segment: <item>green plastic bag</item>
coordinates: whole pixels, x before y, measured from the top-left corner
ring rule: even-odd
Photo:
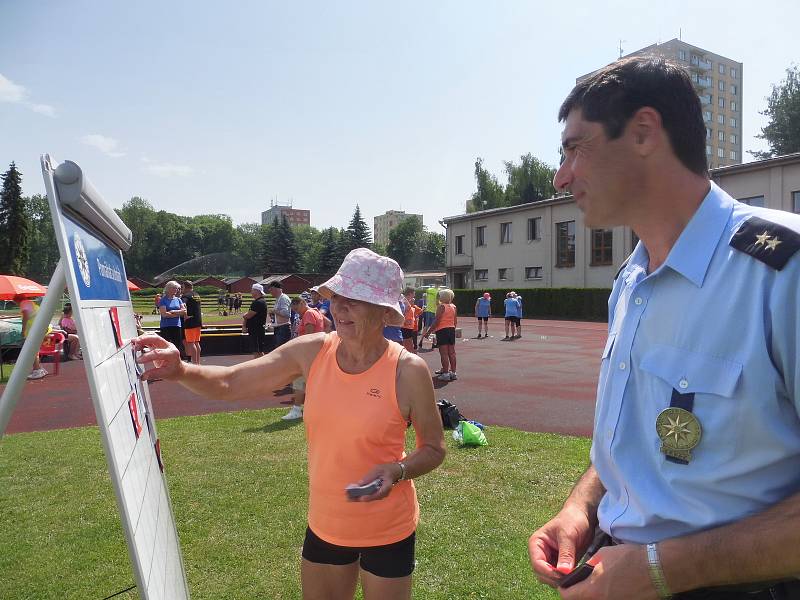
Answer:
[[[478,427],[466,421],[460,421],[458,427],[458,431],[460,439],[460,443],[467,446],[484,446],[489,444],[482,430]]]

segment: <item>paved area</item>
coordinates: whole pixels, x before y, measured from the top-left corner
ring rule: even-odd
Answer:
[[[605,323],[523,320],[523,338],[503,342],[502,319],[492,319],[489,339],[476,339],[477,327],[475,318],[463,318],[458,321],[464,336],[457,341],[458,380],[450,382],[434,381],[437,399],[445,398],[456,404],[465,416],[487,424],[508,426],[528,431],[565,433],[584,436],[591,434],[597,374],[607,329]],[[79,361],[62,362],[60,375],[28,382],[7,429],[7,433],[77,427],[96,423],[83,363]],[[159,418],[281,406],[290,400],[292,396],[276,394],[269,390],[261,397],[234,402],[206,400],[171,382],[159,381],[150,386],[155,411]],[[249,359],[246,355],[208,357],[206,364],[230,365]],[[438,352],[427,343],[421,354],[433,371],[440,366]],[[53,364],[45,364],[46,368],[52,372]]]

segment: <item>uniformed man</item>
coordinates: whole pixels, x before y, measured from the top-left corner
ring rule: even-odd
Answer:
[[[709,180],[705,152],[706,132],[699,99],[684,68],[661,59],[638,57],[617,61],[576,85],[561,107],[563,162],[554,179],[555,188],[570,190],[589,228],[629,225],[641,240],[616,278],[609,303],[609,336],[602,355],[590,465],[558,514],[530,537],[529,549],[533,570],[541,581],[558,588],[562,598],[691,598],[748,599],[800,598],[800,363],[800,215],[739,204]],[[579,558],[591,555],[590,566],[578,570],[588,577],[569,587],[562,585]]]

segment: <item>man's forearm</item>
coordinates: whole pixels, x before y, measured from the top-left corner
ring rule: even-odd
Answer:
[[[800,507],[800,494],[795,494],[764,512],[721,527],[682,537],[665,540],[657,546],[668,586],[673,593],[696,588],[777,580],[800,575]]]
[[[592,523],[596,524],[597,520],[597,509],[606,491],[593,465],[589,467],[576,484],[564,505],[565,507],[569,505],[574,506],[585,512]]]

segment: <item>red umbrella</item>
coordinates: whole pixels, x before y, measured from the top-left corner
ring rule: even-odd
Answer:
[[[127,287],[129,291],[133,291],[140,290],[141,288],[135,284],[128,280],[126,280],[127,282]]]
[[[21,277],[9,275],[0,275],[0,300],[13,300],[15,296],[37,297],[46,295],[47,288],[31,280]]]

